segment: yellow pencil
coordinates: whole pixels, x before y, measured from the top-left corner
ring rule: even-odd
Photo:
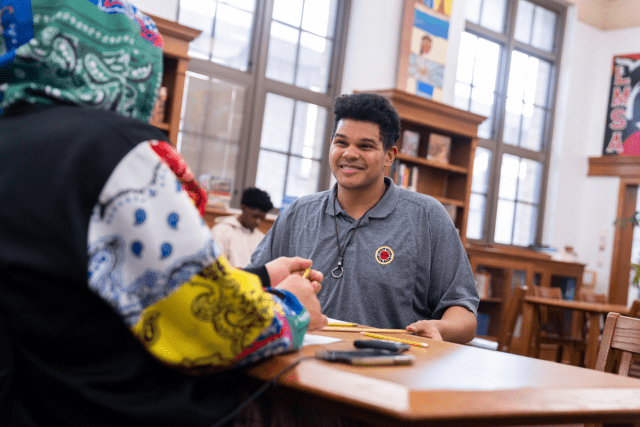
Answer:
[[[329,322],[326,326],[348,327],[356,327],[360,325],[356,323],[348,323],[334,322]]]
[[[371,328],[353,327],[349,326],[345,327],[333,326],[326,326],[321,330],[328,332],[369,332],[391,334],[410,334],[408,331],[399,329],[389,329]]]
[[[307,268],[304,272],[302,276],[303,278],[307,279],[311,269],[311,266]]]
[[[420,342],[413,341],[382,335],[366,332],[362,332],[363,335],[374,338],[385,340],[400,342],[408,344],[415,346],[426,348],[427,348],[429,344]]]

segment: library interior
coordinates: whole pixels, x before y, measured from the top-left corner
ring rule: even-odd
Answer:
[[[446,426],[640,426],[640,2],[593,0],[63,0],[51,6],[43,0],[0,0],[0,229],[0,426],[141,424],[159,426]]]

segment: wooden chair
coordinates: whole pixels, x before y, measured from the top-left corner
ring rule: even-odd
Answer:
[[[581,314],[577,313],[573,316],[573,321],[577,323],[575,330],[580,331],[582,336],[580,341],[574,343],[573,351],[576,358],[572,363],[582,366],[584,365],[584,361],[586,350],[586,338],[588,334],[588,325],[586,312]],[[600,303],[603,304],[607,303],[607,294],[595,293],[589,291],[581,290],[576,294],[576,300],[580,301]],[[600,330],[602,333],[603,323],[600,323]],[[601,317],[597,316],[598,322],[601,322]]]
[[[571,353],[571,360],[574,360],[573,354],[576,344],[581,340],[566,335],[564,329],[564,318],[562,309],[539,306],[539,324],[534,339],[534,357],[539,358],[540,344],[551,344],[557,346],[556,358],[556,362],[561,363],[563,359],[563,350],[565,345],[569,346]],[[533,286],[533,294],[537,297],[562,299],[562,290],[557,287],[549,287]]]
[[[505,352],[510,352],[511,344],[517,320],[520,315],[522,310],[523,300],[527,291],[527,287],[516,287],[506,303],[501,318],[497,342],[492,341],[480,338],[475,338],[467,344],[476,347]]]
[[[608,359],[613,349],[621,350],[622,354],[620,365],[618,369],[618,375],[628,376],[633,354],[640,354],[640,319],[624,316],[618,313],[608,313],[602,339],[596,362],[595,370],[606,371]]]
[[[583,290],[580,290],[577,295],[577,300],[580,301],[603,303],[603,304],[607,302],[606,294],[596,293],[591,292]]]
[[[606,294],[596,293],[580,290],[576,296],[576,300],[581,301],[598,303],[603,304],[607,303],[607,298]],[[583,330],[583,336],[586,336],[588,326],[586,320],[586,315],[584,315],[579,319],[580,325],[579,325]],[[601,332],[603,326],[601,323]]]
[[[621,356],[617,368],[617,375],[628,376],[633,356],[640,356],[640,318],[635,318],[623,316],[619,313],[609,313],[607,316],[600,346],[596,362],[595,369],[599,371],[616,373],[614,367],[613,359],[615,358],[614,352],[621,352]],[[597,424],[585,424],[585,427],[601,427]],[[640,427],[640,421],[633,424],[633,427]],[[617,425],[611,424],[604,425],[614,427]],[[639,303],[638,307],[640,310],[640,302],[634,301]]]
[[[501,320],[498,337],[498,346],[497,350],[504,352],[510,352],[511,343],[518,318],[522,311],[523,300],[527,291],[527,287],[516,287],[507,302]]]
[[[629,376],[631,377],[640,378],[640,355],[636,355],[632,358],[633,360],[629,369]],[[630,308],[628,317],[640,318],[640,300],[634,300]]]

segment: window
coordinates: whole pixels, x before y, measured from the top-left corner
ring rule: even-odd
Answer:
[[[467,234],[467,238],[490,244],[495,243],[522,246],[540,244],[551,142],[557,72],[561,56],[561,40],[564,29],[566,8],[550,0],[466,0],[466,26],[461,38],[454,96],[454,106],[488,117],[478,130],[480,140],[475,157]]]
[[[275,208],[279,208],[284,198],[300,197],[329,187],[328,141],[332,123],[331,109],[333,101],[339,92],[350,1],[328,0],[180,0],[178,22],[200,29],[202,34],[190,44],[190,62],[186,77],[183,113],[177,147],[205,188],[211,177],[230,179],[232,183],[232,206],[239,207],[239,197],[244,187],[257,186],[269,193]]]

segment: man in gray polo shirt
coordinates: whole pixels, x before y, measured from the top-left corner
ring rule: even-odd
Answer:
[[[337,182],[333,189],[298,199],[279,215],[273,226],[253,254],[250,265],[261,265],[281,256],[299,256],[313,260],[313,267],[324,274],[322,288],[318,295],[324,313],[329,317],[380,328],[404,328],[424,337],[462,343],[470,341],[475,336],[477,307],[479,300],[469,262],[456,230],[445,208],[432,197],[398,188],[385,174],[385,168],[392,164],[397,153],[395,143],[399,137],[400,123],[396,110],[386,98],[377,94],[359,93],[339,96],[334,103],[334,125],[330,151],[330,165]]]

